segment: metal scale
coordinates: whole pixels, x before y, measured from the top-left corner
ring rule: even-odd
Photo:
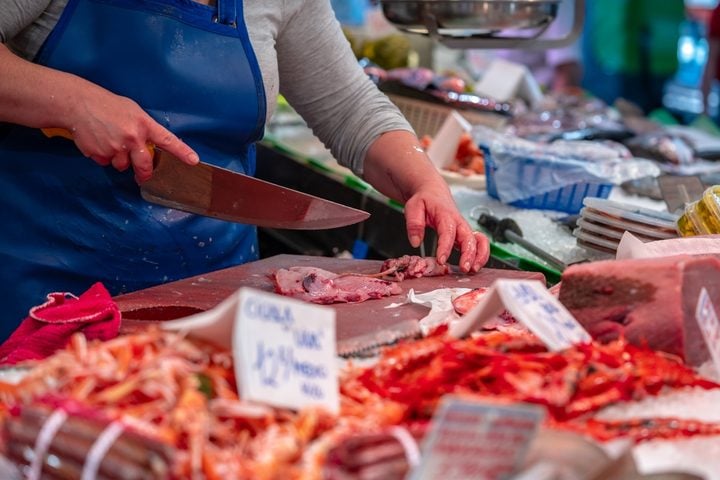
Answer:
[[[581,32],[584,20],[585,0],[574,0],[575,9],[572,29],[563,36],[556,38],[539,38],[557,15],[561,0],[380,0],[383,13],[388,21],[404,32],[427,35],[447,47],[461,49],[523,49],[536,50],[558,48],[568,45],[578,38]]]

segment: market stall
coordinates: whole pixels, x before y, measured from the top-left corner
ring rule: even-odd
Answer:
[[[127,175],[111,204],[124,214],[141,212],[169,238],[183,238],[196,258],[175,245],[124,246],[145,232],[124,230],[138,221],[128,216],[87,216],[89,222],[106,222],[119,241],[103,247],[113,263],[99,265],[106,281],[121,283],[141,269],[157,282],[112,295],[99,279],[87,291],[50,293],[0,347],[0,479],[134,479],[521,480],[720,479],[720,166],[720,131],[707,117],[681,126],[621,100],[611,105],[578,88],[543,93],[525,65],[495,61],[475,85],[456,73],[397,63],[407,57],[398,33],[421,34],[436,44],[456,49],[507,48],[530,50],[563,46],[576,39],[584,23],[585,0],[483,0],[456,2],[382,0],[378,8],[394,28],[391,38],[365,42],[348,34],[363,71],[350,63],[371,93],[384,92],[378,107],[391,117],[399,110],[421,138],[404,156],[420,155],[429,177],[447,183],[460,218],[490,239],[490,260],[477,272],[462,271],[457,251],[445,263],[438,259],[438,234],[429,230],[417,249],[410,246],[404,208],[338,162],[296,111],[280,95],[274,117],[262,128],[263,98],[243,112],[259,140],[257,168],[253,162],[254,140],[236,152],[246,176],[229,167],[184,161],[157,138],[139,143],[154,170],[152,178],[137,185]],[[251,252],[231,266],[211,262],[229,235],[172,230],[199,216],[260,228],[260,259],[245,231],[231,231]],[[187,137],[200,136],[204,155],[221,152],[242,128],[224,130],[182,109],[168,113],[164,123],[188,126]],[[42,124],[46,138],[31,124],[37,143],[73,159],[84,132]],[[42,246],[25,254],[30,261],[56,267],[53,246],[66,237],[47,235]],[[546,36],[562,5],[572,3],[576,12],[565,35]],[[69,249],[78,255],[92,250],[79,227],[49,219],[75,235]],[[221,4],[209,30],[238,29]],[[173,50],[180,58],[190,44],[173,23]],[[196,272],[168,281],[161,267]],[[121,159],[94,156],[96,162],[124,170]],[[67,183],[42,179],[49,193],[63,191]],[[213,104],[230,124],[237,111]],[[257,76],[258,65],[232,65],[239,71]],[[148,31],[172,17],[168,8]],[[390,177],[400,172],[381,162]],[[30,150],[28,142],[6,151]],[[84,264],[90,272],[99,261]]]
[[[512,471],[519,478],[640,478],[641,473],[691,472],[714,479],[714,461],[693,465],[694,455],[713,450],[720,428],[712,407],[719,391],[710,346],[704,347],[705,328],[693,308],[696,298],[716,299],[720,268],[712,255],[595,262],[567,269],[558,299],[546,290],[539,274],[486,269],[474,277],[435,269],[431,261],[417,257],[402,257],[395,263],[285,255],[117,297],[112,303],[124,320],[117,339],[87,341],[82,334],[73,335],[68,346],[45,360],[26,362],[3,370],[3,453],[29,477],[74,478],[85,475],[113,478],[121,468],[123,478],[399,478],[414,468],[416,476],[449,469],[452,478]],[[316,399],[302,407],[292,390],[281,398],[275,391],[301,379],[318,381],[313,367],[337,371],[334,386],[338,404]],[[88,320],[101,304],[84,297],[66,302],[67,311],[84,311],[87,324],[107,321],[107,316]],[[240,330],[259,299],[274,326]],[[263,397],[246,390],[257,373],[281,380]],[[314,366],[303,354],[328,349],[339,358]],[[615,310],[621,337],[608,337],[604,309]],[[311,327],[330,311],[333,330]],[[281,333],[288,328],[294,341],[288,347]],[[301,276],[287,285],[283,276],[294,272]],[[329,345],[318,331],[335,332]],[[330,305],[305,310],[315,301]],[[379,292],[358,298],[358,291]]]

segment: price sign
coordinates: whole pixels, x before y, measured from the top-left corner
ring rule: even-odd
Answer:
[[[706,343],[717,372],[720,372],[720,323],[718,320],[715,308],[706,289],[702,287],[696,308],[695,317],[698,323],[704,339]]]
[[[477,402],[450,396],[443,400],[433,420],[431,429],[423,445],[422,463],[412,472],[411,480],[462,480],[471,479],[488,480],[508,477],[520,467],[532,441],[544,416],[544,411],[540,406],[525,404],[501,405]]]
[[[498,280],[495,284],[506,308],[513,316],[524,324],[547,345],[550,350],[561,350],[579,343],[587,343],[591,342],[591,337],[566,308],[538,281],[512,280]]]
[[[456,323],[450,327],[450,335],[460,338],[480,326],[506,309],[543,341],[550,350],[561,350],[579,343],[587,343],[591,341],[591,337],[564,306],[539,281],[501,279],[496,281],[475,307]]]
[[[661,194],[666,204],[668,212],[673,213],[682,211],[685,205],[702,197],[705,187],[700,177],[696,176],[663,175],[657,178]]]
[[[310,405],[322,405],[334,414],[339,411],[338,367],[336,353],[335,314],[334,309],[315,305],[252,289],[240,289],[233,334],[233,347],[236,375],[240,383],[240,391],[243,399],[257,401],[280,407],[298,409]]]

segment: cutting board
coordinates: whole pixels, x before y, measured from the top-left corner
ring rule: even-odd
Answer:
[[[270,275],[277,269],[295,266],[311,266],[337,273],[379,273],[382,262],[373,260],[360,260],[298,255],[278,255],[269,258],[153,287],[119,296],[115,298],[123,316],[123,331],[130,331],[146,323],[179,318],[212,308],[241,287],[249,287],[266,291],[274,291]],[[545,281],[543,275],[537,272],[491,269],[483,269],[473,276],[457,273],[439,277],[428,277],[405,280],[399,283],[403,291],[400,295],[353,304],[335,304],[328,306],[336,311],[337,338],[339,343],[359,336],[371,334],[407,320],[417,320],[427,315],[428,309],[415,303],[392,308],[385,307],[402,302],[411,288],[418,294],[444,288],[474,288],[490,286],[497,278],[526,279]]]

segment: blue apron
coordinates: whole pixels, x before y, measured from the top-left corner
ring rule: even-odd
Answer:
[[[258,259],[256,227],[215,220],[153,205],[142,200],[131,171],[119,172],[84,158],[70,140],[45,138],[39,130],[11,125],[0,127],[0,194],[4,199],[0,212],[0,319],[0,340],[8,336],[32,306],[43,302],[48,292],[63,291],[79,294],[99,280],[115,295]],[[118,94],[132,98],[156,120],[197,150],[201,160],[251,175],[255,172],[254,142],[262,137],[266,105],[261,75],[243,19],[242,0],[218,0],[217,9],[188,0],[70,0],[57,25],[38,55],[37,63],[81,76]],[[63,92],[37,92],[48,96]]]

